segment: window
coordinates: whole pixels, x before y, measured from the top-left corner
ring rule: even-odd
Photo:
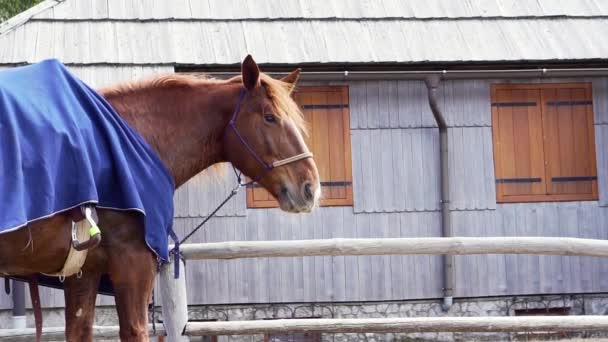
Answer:
[[[328,86],[326,87],[300,87],[294,95],[294,99],[300,106],[309,125],[309,134],[305,141],[314,155],[321,179],[322,199],[321,206],[346,206],[353,205],[350,133],[348,88],[344,86]],[[277,203],[269,193],[258,185],[254,184],[247,189],[247,208],[265,208],[278,207]]]
[[[496,182],[497,202],[521,202],[594,200],[598,198],[591,85],[587,83],[573,83],[571,84],[502,84],[492,86],[492,120]]]
[[[322,341],[320,333],[286,333],[284,334],[269,334],[265,335],[264,342],[320,342]]]
[[[556,340],[567,339],[570,337],[567,331],[538,331],[536,332],[522,332],[514,333],[514,340],[519,341],[527,341],[550,340]],[[545,308],[523,309],[518,309],[514,310],[515,316],[566,316],[570,314],[570,308],[566,307],[556,307],[552,308]]]

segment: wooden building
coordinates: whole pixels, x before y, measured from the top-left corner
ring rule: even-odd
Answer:
[[[424,76],[440,74],[439,98],[448,126],[451,221],[454,236],[556,236],[606,239],[608,230],[608,3],[601,0],[539,1],[496,0],[358,1],[278,0],[260,1],[222,0],[48,0],[0,26],[0,67],[10,67],[34,62],[56,56],[91,85],[98,86],[158,73],[207,72],[217,76],[233,74],[246,53],[251,53],[263,69],[281,73],[300,65],[305,73],[297,98],[312,126],[308,140],[322,175],[324,200],[320,209],[307,216],[281,213],[261,188],[252,187],[236,196],[192,241],[319,239],[337,237],[421,237],[442,235],[438,130],[429,105]],[[187,264],[190,305],[197,306],[217,304],[250,305],[262,303],[365,303],[378,301],[437,300],[443,298],[443,268],[441,256],[393,256],[345,257],[341,256],[200,261]],[[541,256],[484,255],[455,257],[454,298],[473,301],[480,297],[564,294],[599,294],[608,292],[608,262],[600,258]],[[214,175],[200,175],[175,193],[175,227],[182,237],[225,197],[235,182],[228,167]],[[62,307],[63,294],[45,289],[44,307]],[[0,309],[11,308],[11,297],[0,295]],[[100,306],[113,303],[108,298],[99,300]]]

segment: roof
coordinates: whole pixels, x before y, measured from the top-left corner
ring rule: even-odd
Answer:
[[[601,0],[464,0],[460,1],[446,0],[369,0],[363,1],[341,0],[273,0],[257,1],[235,0],[175,0],[170,2],[155,0],[48,0],[0,27],[0,64],[32,63],[48,57],[56,57],[69,64],[156,64],[237,65],[246,53],[252,53],[258,62],[269,64],[356,64],[464,63],[475,62],[493,63],[532,61],[561,62],[608,61],[608,45],[604,42],[608,34],[608,2]]]

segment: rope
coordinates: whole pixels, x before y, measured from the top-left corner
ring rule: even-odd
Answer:
[[[242,185],[240,183],[234,188],[233,188],[231,192],[223,202],[219,205],[196,227],[180,241],[180,245],[182,244],[189,238],[194,234],[205,224],[225,205],[228,201],[238,193],[238,191]]]
[[[229,200],[237,194],[240,188],[248,185],[252,182],[246,183],[242,183],[242,173],[238,172],[233,164],[233,168],[237,181],[237,185],[232,189],[230,193],[211,213],[197,226],[180,241],[179,240],[179,245],[183,244],[183,243],[193,235],[214,216]]]

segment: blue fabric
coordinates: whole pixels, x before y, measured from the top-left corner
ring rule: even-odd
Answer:
[[[174,182],[171,176],[157,155],[138,133],[123,120],[105,99],[72,74],[58,60],[47,60],[36,64],[0,72],[0,234],[23,226],[28,222],[87,203],[97,203],[98,207],[134,210],[140,213],[145,227],[148,246],[164,261],[168,261],[168,233],[172,230]]]

